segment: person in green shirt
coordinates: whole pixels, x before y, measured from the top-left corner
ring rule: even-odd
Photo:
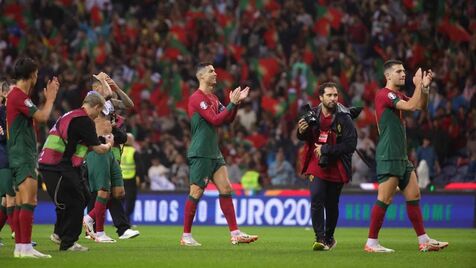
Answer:
[[[239,230],[236,221],[236,217],[232,201],[231,194],[232,189],[229,181],[225,162],[218,146],[218,140],[217,127],[233,121],[237,112],[237,105],[248,96],[249,88],[242,89],[239,87],[229,93],[230,102],[226,107],[218,100],[217,96],[213,94],[215,88],[217,75],[213,66],[211,63],[202,63],[198,65],[196,76],[199,82],[199,87],[190,97],[188,105],[188,113],[191,119],[191,131],[192,135],[191,142],[187,155],[190,166],[190,193],[185,205],[184,214],[184,230],[180,242],[181,245],[188,246],[201,246],[191,235],[192,224],[198,202],[202,195],[209,181],[213,181],[219,192],[220,206],[229,226],[232,244],[249,243],[256,241],[258,237],[254,235],[249,235]]]
[[[425,231],[419,201],[421,196],[414,167],[407,157],[405,128],[403,122],[402,112],[426,109],[429,92],[429,86],[432,80],[432,70],[422,72],[420,67],[413,78],[415,90],[411,99],[401,92],[405,84],[406,73],[402,62],[395,60],[390,60],[384,63],[384,72],[386,80],[386,86],[378,91],[375,98],[375,109],[378,129],[380,135],[376,150],[377,178],[379,183],[377,200],[372,210],[369,229],[369,235],[364,250],[368,252],[383,253],[395,252],[394,250],[381,246],[378,240],[378,233],[383,223],[387,207],[389,206],[398,187],[402,192],[407,204],[407,213],[418,237],[419,250],[423,252],[432,251],[437,251],[448,246],[448,242],[441,242],[430,238]]]
[[[16,83],[7,96],[6,107],[7,105],[7,147],[9,158],[9,163],[12,174],[14,186],[16,189],[16,205],[13,217],[13,222],[15,234],[15,244],[14,257],[27,258],[51,258],[51,256],[33,249],[31,242],[32,227],[33,221],[33,213],[37,203],[37,193],[38,185],[36,168],[38,155],[36,138],[34,126],[35,123],[43,123],[48,120],[60,85],[58,79],[55,77],[48,81],[46,88],[44,89],[45,103],[41,109],[38,109],[36,105],[30,100],[30,95],[37,81],[39,65],[33,59],[26,57],[21,57],[16,62],[13,69],[13,75]]]

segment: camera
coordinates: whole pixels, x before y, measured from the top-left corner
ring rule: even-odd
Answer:
[[[308,104],[307,104],[302,107],[302,113],[301,118],[305,120],[305,121],[310,127],[314,127],[318,126],[319,120],[318,116],[317,115],[314,110],[312,110],[311,106]]]
[[[328,166],[329,162],[329,157],[327,155],[323,154],[322,153],[319,159],[318,165],[322,168],[326,168]]]

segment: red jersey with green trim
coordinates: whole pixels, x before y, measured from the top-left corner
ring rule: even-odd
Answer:
[[[196,90],[189,98],[188,109],[188,113],[191,119],[191,143],[188,150],[187,157],[200,157],[216,159],[223,157],[219,149],[218,142],[218,136],[216,128],[217,127],[233,121],[237,112],[236,106],[230,102],[226,107],[222,105],[216,96],[213,93],[207,94],[200,90]]]
[[[7,144],[10,167],[19,167],[26,164],[31,165],[36,165],[37,159],[37,150],[36,137],[33,125],[33,114],[38,110],[31,100],[28,95],[24,93],[21,89],[14,87],[7,96],[6,104],[7,112]]]
[[[387,88],[382,88],[377,93],[375,99],[376,120],[380,135],[376,150],[376,160],[407,160],[408,158],[406,148],[406,135],[402,117],[402,111],[398,110],[396,107],[397,102],[401,100],[409,101],[409,97],[400,92],[394,91]]]

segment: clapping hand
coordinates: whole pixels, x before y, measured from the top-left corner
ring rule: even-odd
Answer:
[[[235,104],[238,104],[248,96],[250,88],[248,87],[241,89],[241,87],[238,87],[231,91],[229,97],[231,102]]]
[[[418,69],[413,78],[413,82],[416,87],[421,85],[423,77],[422,76],[422,72],[421,68],[418,68]]]
[[[428,88],[431,83],[433,76],[432,70],[430,69],[427,71],[423,72],[422,86],[425,88]]]
[[[44,90],[44,94],[47,101],[54,101],[56,98],[57,93],[59,89],[60,84],[56,76],[55,75],[52,79],[47,82],[47,86]]]

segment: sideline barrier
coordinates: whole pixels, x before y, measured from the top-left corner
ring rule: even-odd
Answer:
[[[254,196],[234,196],[234,201],[238,224],[244,226],[311,226],[310,217],[310,205],[308,196],[301,195],[287,196],[278,194],[273,196],[258,195]],[[425,194],[420,202],[423,216],[426,227],[453,228],[475,228],[475,209],[476,195],[472,193],[434,193],[432,194]],[[169,193],[158,193],[156,194],[139,194],[135,211],[132,217],[133,224],[146,225],[183,225],[183,210],[187,194]],[[376,199],[376,193],[367,193],[343,193],[339,204],[340,214],[338,226],[345,227],[368,227],[371,209]],[[195,225],[227,225],[220,208],[218,198],[211,196],[204,196],[199,203],[195,220]],[[384,224],[385,227],[411,227],[411,224],[407,218],[406,205],[402,195],[396,195],[392,205],[388,208]],[[51,224],[55,222],[54,206],[52,202],[40,201],[35,211],[35,223],[46,224]],[[110,214],[106,221],[111,222]]]

